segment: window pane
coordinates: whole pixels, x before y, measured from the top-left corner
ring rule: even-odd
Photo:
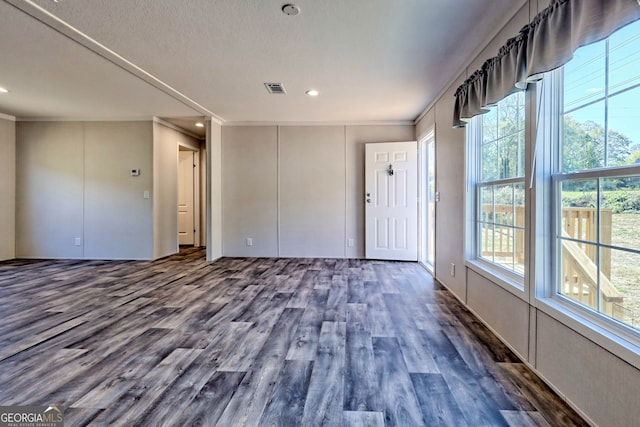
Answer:
[[[562,170],[565,172],[586,170],[603,167],[604,165],[605,102],[599,102],[585,107],[564,116],[563,124],[562,145]]]
[[[561,237],[597,242],[597,185],[596,180],[568,180],[561,183],[562,227]]]
[[[501,185],[495,186],[495,223],[502,225],[514,225],[513,187],[510,183],[509,185]]]
[[[514,233],[515,231],[512,227],[496,226],[494,230],[494,247],[495,255],[494,262],[509,270],[514,271]]]
[[[561,255],[561,274],[560,279],[561,285],[557,291],[563,295],[592,308],[597,309],[598,302],[597,281],[597,266],[595,261],[596,257],[597,245],[581,245],[575,242],[564,239],[559,239],[559,251]]]
[[[640,176],[632,177],[606,178],[601,179],[601,188],[600,235],[601,243],[613,245],[631,249],[640,250]]]
[[[482,115],[482,123],[483,143],[494,141],[498,138],[497,122],[497,108],[490,108],[490,111]]]
[[[640,255],[630,252],[605,248],[601,248],[602,265],[601,288],[601,306],[600,311],[618,320],[640,329]]]
[[[640,87],[609,98],[608,108],[608,139],[607,143],[608,153],[608,166],[612,166],[637,163],[640,158],[640,126],[638,126],[638,120],[640,116],[638,101],[640,98]]]
[[[640,83],[640,20],[622,28],[610,37],[609,48],[609,92],[613,93]]]
[[[480,208],[478,213],[480,221],[487,222],[494,222],[493,205],[493,189],[492,185],[487,187],[480,187]]]
[[[564,112],[569,111],[603,97],[605,92],[606,48],[606,43],[603,41],[580,48],[576,51],[572,60],[564,66]]]
[[[498,166],[498,146],[496,141],[486,143],[482,145],[481,169],[481,180],[484,182],[499,179]]]
[[[494,247],[493,224],[487,223],[480,223],[478,231],[479,234],[478,239],[480,248],[479,249],[480,257],[493,263],[494,257]]]
[[[519,165],[523,156],[522,152],[523,148],[519,142],[520,133],[509,135],[499,140],[499,179],[506,179],[519,177]]]
[[[503,137],[516,134],[517,133],[524,128],[524,96],[522,92],[517,92],[500,102],[497,109],[498,113],[498,136]]]

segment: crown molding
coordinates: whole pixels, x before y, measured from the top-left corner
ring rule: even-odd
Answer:
[[[2,119],[16,122],[16,117],[9,115],[1,113],[0,114],[0,119]]]
[[[282,127],[305,126],[393,126],[414,126],[415,122],[412,120],[392,120],[388,121],[352,121],[330,122],[311,121],[289,122],[272,122],[266,121],[262,122],[258,121],[226,121],[223,125],[224,127],[243,126],[278,126]]]
[[[127,117],[54,117],[20,117],[16,118],[16,121],[21,122],[130,122],[151,121],[155,118],[148,116],[129,117]]]

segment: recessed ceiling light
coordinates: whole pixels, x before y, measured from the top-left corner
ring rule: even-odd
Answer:
[[[8,93],[9,91],[9,90],[3,87],[0,87],[0,93]]]
[[[195,126],[200,128],[204,127],[204,124],[200,122],[197,122],[195,125]]]
[[[319,93],[318,91],[314,89],[311,89],[304,92],[308,95],[314,97],[319,95]]]
[[[300,9],[297,5],[291,4],[286,4],[281,9],[283,13],[289,16],[294,16],[299,14],[300,13]]]

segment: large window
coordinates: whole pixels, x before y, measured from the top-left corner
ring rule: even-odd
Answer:
[[[558,137],[552,170],[555,213],[554,241],[556,266],[555,291],[558,295],[592,311],[616,320],[629,327],[640,330],[640,101],[640,21],[622,28],[605,40],[580,48],[569,63],[554,73],[559,86],[556,106],[550,106],[560,114]]]
[[[519,92],[505,98],[485,114],[475,117],[469,127],[469,137],[471,181],[475,189],[474,206],[470,207],[475,217],[473,226],[475,230],[473,241],[473,257],[488,269],[501,274],[505,273],[518,283],[522,283],[522,277],[524,273],[525,236],[524,229],[525,222],[524,197],[525,133],[525,99],[524,92]]]

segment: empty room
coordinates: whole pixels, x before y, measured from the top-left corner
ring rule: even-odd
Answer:
[[[0,9],[0,426],[577,426],[630,427],[640,422],[640,93],[640,0],[241,0],[1,0]]]

